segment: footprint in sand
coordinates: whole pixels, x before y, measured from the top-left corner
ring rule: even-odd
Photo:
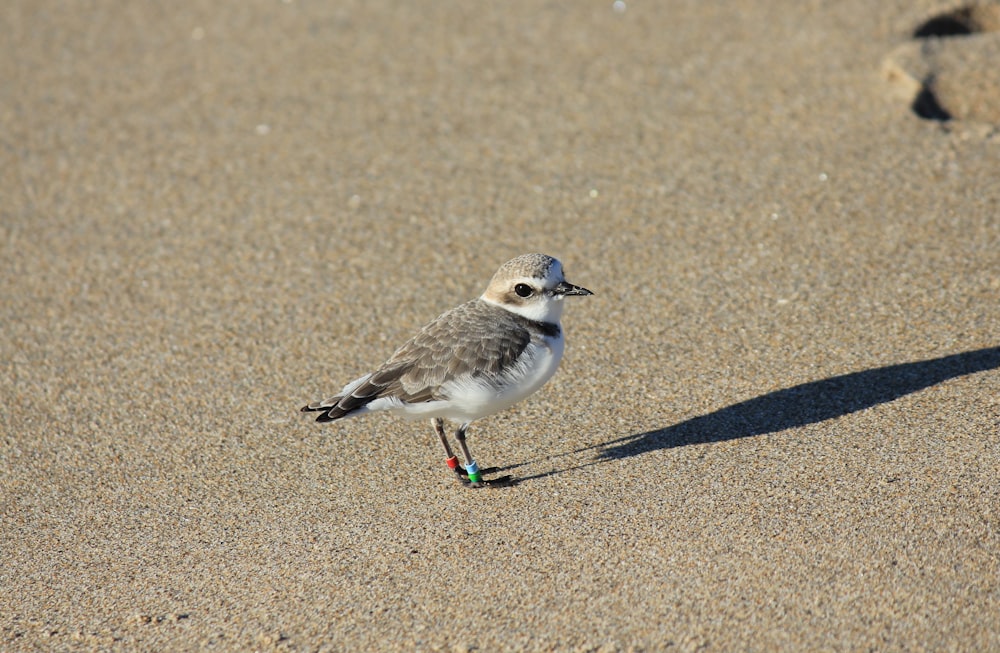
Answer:
[[[883,74],[898,92],[911,103],[912,110],[922,118],[939,121],[966,120],[1000,125],[1000,0],[960,5],[933,15],[922,22],[913,30],[913,40],[899,47],[887,56],[883,64]]]

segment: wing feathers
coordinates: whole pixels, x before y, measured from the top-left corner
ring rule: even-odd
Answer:
[[[505,370],[513,366],[532,340],[532,321],[481,300],[473,300],[441,315],[402,346],[377,371],[353,381],[335,397],[303,406],[302,411],[322,411],[317,421],[332,421],[359,411],[378,398],[392,397],[409,404],[448,399],[442,388],[449,382],[484,378],[500,381]],[[535,336],[540,338],[544,330]]]

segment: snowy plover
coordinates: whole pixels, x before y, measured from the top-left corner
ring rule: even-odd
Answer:
[[[375,371],[355,379],[332,398],[306,405],[300,410],[321,412],[316,421],[325,422],[380,411],[396,412],[410,418],[429,417],[446,452],[447,463],[463,483],[476,487],[508,483],[510,476],[486,482],[466,443],[466,432],[472,421],[509,407],[538,390],[555,373],[565,348],[560,322],[565,296],[593,294],[589,290],[566,282],[560,261],[544,254],[525,254],[506,262],[496,272],[482,296],[448,311],[424,327]],[[455,436],[466,463],[460,466],[444,432],[444,418],[459,423]]]

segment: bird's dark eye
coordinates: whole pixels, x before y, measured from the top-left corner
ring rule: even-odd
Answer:
[[[533,289],[527,284],[520,283],[515,286],[514,291],[519,297],[526,298],[532,295]]]

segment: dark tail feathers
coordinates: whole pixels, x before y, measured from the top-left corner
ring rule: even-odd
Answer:
[[[318,412],[322,413],[316,419],[317,422],[326,422],[333,421],[345,415],[344,411],[338,408],[336,401],[330,400],[321,402],[315,402],[302,407],[300,412]]]

